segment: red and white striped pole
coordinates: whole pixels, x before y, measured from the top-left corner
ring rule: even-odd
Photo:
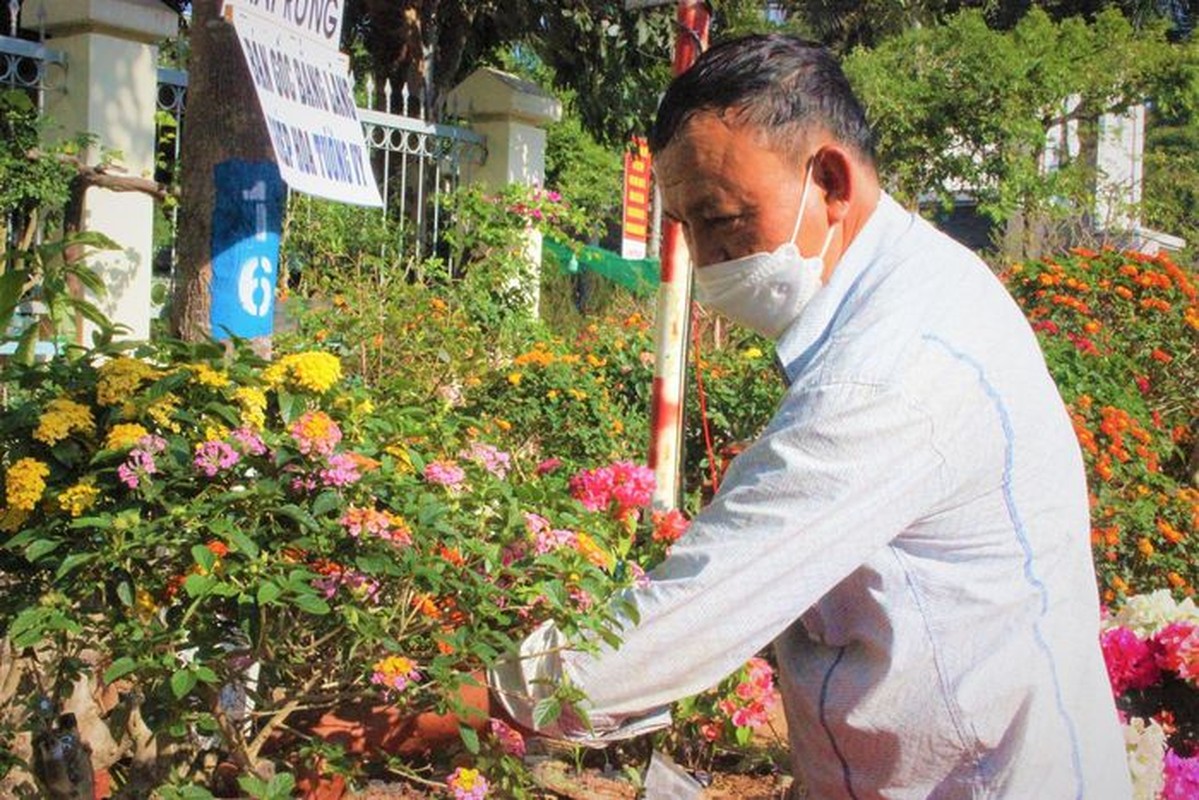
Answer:
[[[655,341],[655,365],[650,412],[651,438],[648,466],[654,471],[656,486],[653,502],[655,508],[667,509],[678,507],[680,498],[683,433],[683,408],[685,384],[687,339],[691,290],[691,273],[688,249],[679,223],[668,219],[663,228],[660,282],[657,301]],[[707,3],[700,0],[679,0],[677,14],[678,29],[672,70],[676,76],[687,70],[707,46],[711,13]],[[660,194],[654,200],[661,202]]]

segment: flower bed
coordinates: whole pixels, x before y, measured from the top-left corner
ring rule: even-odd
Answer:
[[[640,572],[633,549],[637,537],[652,542],[653,526],[639,515],[653,482],[645,468],[626,463],[596,469],[576,479],[576,501],[566,470],[507,453],[460,419],[412,406],[382,405],[365,389],[342,382],[339,360],[320,352],[293,353],[267,366],[246,356],[224,362],[212,352],[167,348],[10,368],[13,398],[0,426],[6,468],[0,618],[14,652],[2,665],[21,688],[2,703],[4,740],[37,723],[20,698],[43,696],[52,708],[64,708],[80,675],[110,694],[156,744],[149,755],[116,727],[111,762],[134,793],[165,783],[191,784],[205,753],[220,754],[252,774],[267,760],[270,742],[297,709],[386,700],[411,710],[444,707],[468,673],[490,662],[543,620],[608,637],[609,597]],[[335,748],[292,748],[285,770],[320,761],[324,769],[354,774],[363,768]],[[466,772],[458,772],[457,786],[481,785]],[[466,735],[466,747],[482,752],[480,742]]]

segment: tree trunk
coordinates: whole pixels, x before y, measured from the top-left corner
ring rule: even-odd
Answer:
[[[214,166],[227,160],[274,161],[274,155],[255,91],[233,26],[218,16],[219,0],[194,0],[190,42],[189,81],[181,139],[181,199],[177,238],[178,257],[171,315],[171,332],[187,341],[199,341],[210,335],[213,215],[215,201]]]

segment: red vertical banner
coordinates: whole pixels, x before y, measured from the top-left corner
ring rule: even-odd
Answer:
[[[650,169],[651,163],[647,140],[634,136],[631,149],[625,152],[624,170],[622,234],[621,257],[627,259],[646,259],[649,228],[650,194]]]

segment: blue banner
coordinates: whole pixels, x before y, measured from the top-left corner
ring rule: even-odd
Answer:
[[[211,245],[212,267],[210,324],[213,337],[220,341],[234,336],[247,338],[272,335],[275,290],[278,273],[279,248],[286,193],[286,188],[275,163],[229,160],[214,166],[214,185],[215,191]]]

